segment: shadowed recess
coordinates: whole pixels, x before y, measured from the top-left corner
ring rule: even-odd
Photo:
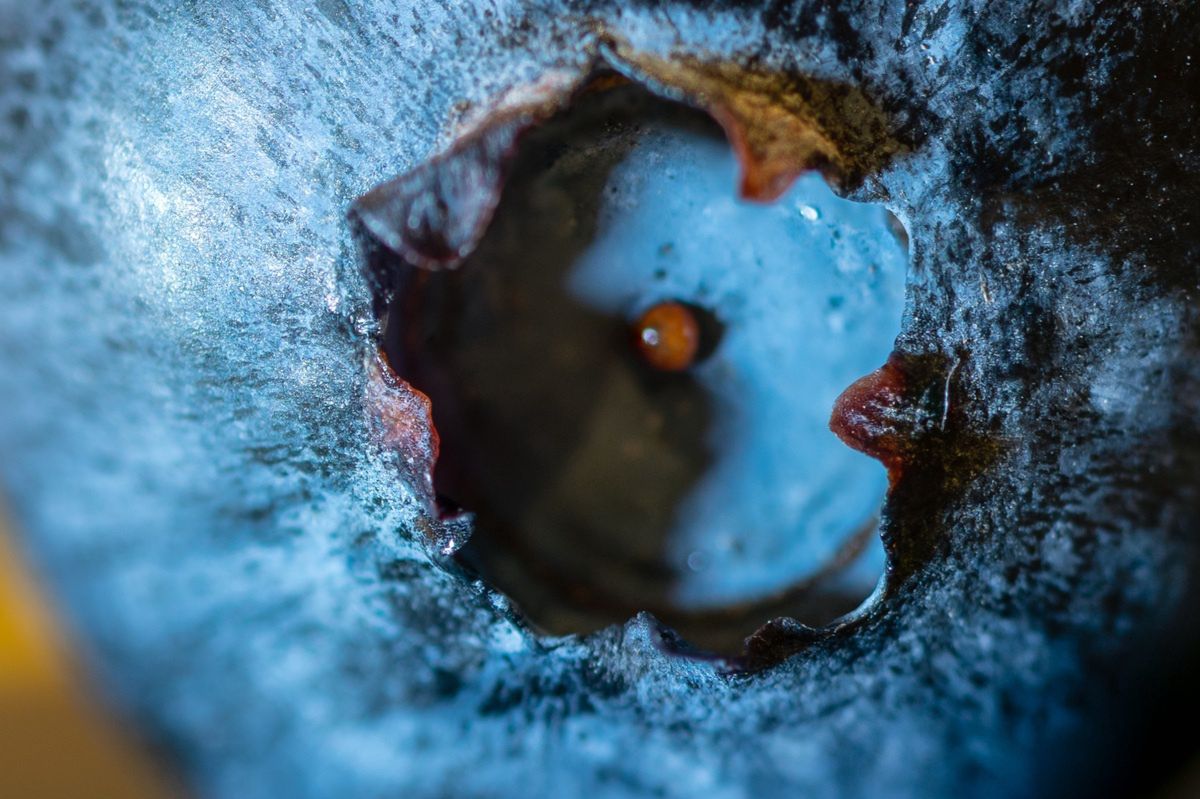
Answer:
[[[877,464],[843,446],[826,427],[839,391],[886,359],[899,323],[906,252],[885,209],[839,199],[816,173],[803,177],[773,205],[752,204],[736,197],[737,163],[721,129],[707,116],[630,86],[590,97],[524,139],[495,217],[480,244],[459,269],[434,272],[393,264],[402,277],[386,317],[385,351],[399,375],[429,397],[442,446],[434,483],[442,499],[475,515],[477,529],[458,559],[513,598],[534,623],[552,633],[588,632],[648,610],[701,649],[736,654],[748,633],[781,614],[821,626],[853,610],[872,592],[884,565],[874,526],[887,479]],[[700,356],[690,369],[658,371],[637,354],[632,327],[648,308],[673,300],[694,309],[701,328]]]

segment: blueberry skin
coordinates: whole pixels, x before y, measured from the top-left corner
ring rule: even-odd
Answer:
[[[309,9],[265,0],[254,5],[0,4],[0,477],[26,547],[55,591],[106,691],[167,749],[200,796],[1059,796],[1118,792],[1148,777],[1191,743],[1151,732],[1195,707],[1182,675],[1194,661],[1198,449],[1196,273],[1198,10],[1188,7],[1117,8],[1099,4],[782,2],[758,13],[730,4],[319,3]],[[412,531],[415,512],[368,436],[361,401],[373,339],[371,300],[345,214],[353,198],[445,146],[461,102],[483,102],[552,70],[582,68],[601,26],[647,51],[696,53],[812,73],[864,87],[910,149],[853,194],[886,204],[906,224],[912,255],[899,350],[927,363],[914,411],[931,432],[886,504],[884,536],[892,567],[873,613],[850,629],[818,633],[781,624],[761,645],[788,655],[769,669],[738,676],[670,652],[651,617],[580,639],[535,636],[500,596],[446,568]]]

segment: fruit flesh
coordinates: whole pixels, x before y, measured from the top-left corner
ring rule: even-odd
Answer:
[[[1197,9],[1187,4],[1053,3],[1032,13],[1023,3],[793,3],[751,17],[731,3],[644,6],[391,3],[264,3],[238,5],[9,4],[4,8],[0,236],[0,472],[22,534],[114,696],[176,752],[199,791],[216,796],[564,794],[698,796],[753,792],[853,796],[1060,796],[1162,774],[1183,742],[1165,731],[1187,728],[1194,625],[1200,363],[1195,305]],[[944,358],[961,415],[945,435],[972,428],[1006,442],[1002,459],[967,482],[952,471],[906,470],[887,508],[884,535],[907,565],[867,623],[821,636],[779,624],[775,668],[737,679],[663,651],[659,629],[646,617],[586,639],[544,640],[525,630],[500,597],[445,571],[425,549],[389,462],[370,446],[361,401],[373,338],[371,299],[343,213],[364,190],[419,163],[451,138],[459,101],[480,102],[552,70],[583,67],[595,25],[590,13],[644,50],[756,60],[863,86],[912,147],[857,190],[856,198],[887,202],[906,224],[914,253],[899,347]],[[1135,768],[1138,742],[1165,758]]]

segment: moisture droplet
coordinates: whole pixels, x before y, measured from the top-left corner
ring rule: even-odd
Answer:
[[[640,354],[650,366],[663,371],[680,371],[690,367],[695,360],[700,344],[700,324],[692,310],[682,303],[670,301],[654,305],[643,314],[635,324],[635,343]]]

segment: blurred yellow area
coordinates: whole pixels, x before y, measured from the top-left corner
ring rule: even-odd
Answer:
[[[0,796],[27,799],[80,799],[97,796],[106,799],[162,799],[180,794],[122,727],[92,697],[72,659],[62,633],[20,559],[13,539],[0,519]]]
[[[87,691],[86,683],[72,659],[65,638],[21,560],[14,542],[0,517],[0,799],[177,799],[185,793],[140,748],[128,730],[122,728]],[[1200,761],[1195,761],[1162,791],[1152,793],[1158,799],[1192,799],[1200,796]]]

